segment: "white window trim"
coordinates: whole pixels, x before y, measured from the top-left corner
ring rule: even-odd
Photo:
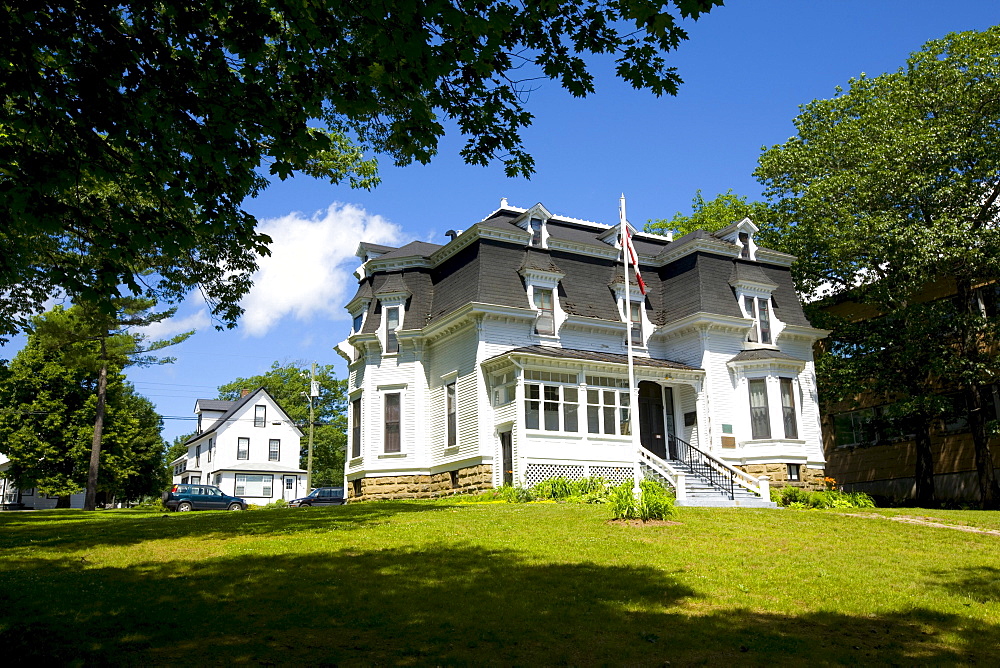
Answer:
[[[528,247],[547,249],[548,245],[549,234],[547,228],[547,224],[552,215],[544,206],[539,203],[530,208],[524,212],[516,223],[519,227],[527,231],[529,235],[528,243]],[[539,245],[532,245],[533,233],[531,229],[531,219],[537,219],[541,221],[541,239]]]
[[[744,218],[715,233],[717,237],[734,244],[739,249],[739,253],[737,257],[741,257],[744,244],[739,238],[740,233],[746,233],[748,237],[749,257],[741,259],[745,260],[756,261],[757,251],[758,247],[755,241],[755,235],[760,229],[748,218]]]
[[[552,277],[556,275],[543,276],[540,272],[525,271],[521,274],[525,277],[528,302],[531,308],[536,311],[536,321],[542,310],[535,308],[535,290],[551,290],[553,305],[553,335],[536,333],[533,320],[531,335],[545,341],[558,341],[561,328],[566,319],[566,315],[561,306],[558,287],[559,279]]]
[[[399,339],[399,333],[402,328],[405,316],[405,297],[399,298],[386,299],[382,301],[382,321],[379,328],[379,339],[381,344],[383,357],[397,357],[401,349],[401,343]],[[393,352],[388,352],[388,310],[397,307],[399,316],[397,325],[393,331],[396,333],[397,341],[397,351]]]
[[[365,405],[363,398],[363,390],[358,389],[348,395],[348,416],[350,440],[348,444],[348,459],[350,463],[360,462],[365,455],[364,445],[365,441],[364,427],[365,421],[364,417]],[[360,402],[359,419],[360,425],[355,425],[354,411],[353,408],[355,400]],[[353,454],[355,426],[360,426],[358,433],[358,455]]]
[[[443,405],[445,419],[444,442],[444,446],[446,450],[454,450],[458,448],[461,443],[461,435],[460,420],[458,419],[459,407],[459,390],[457,382],[458,378],[458,370],[456,369],[441,376]],[[449,420],[448,405],[448,398],[447,389],[449,385],[454,385],[455,430],[455,445],[448,444],[448,424]]]
[[[642,331],[641,343],[633,343],[633,348],[642,350],[646,349],[654,327],[647,313],[646,298],[636,284],[630,282],[629,289],[629,302],[640,303],[640,319]],[[626,324],[626,337],[631,337],[631,315],[626,303],[624,282],[615,286],[616,306],[620,317]],[[623,345],[627,346],[627,341],[623,341]]]
[[[409,441],[407,437],[405,412],[409,397],[406,384],[380,386],[377,388],[379,397],[378,416],[380,427],[380,437],[377,451],[379,458],[400,458],[409,456]],[[400,452],[385,452],[385,395],[398,393],[400,397]]]
[[[798,438],[790,438],[785,436],[780,384],[782,378],[791,379],[793,396],[799,393],[799,375],[791,373],[788,369],[775,368],[762,371],[758,370],[748,373],[741,378],[738,387],[741,410],[746,438],[740,439],[741,444],[749,444],[771,442],[804,443],[803,434],[802,402],[797,399],[794,409]],[[770,429],[770,437],[765,439],[753,439],[749,385],[750,380],[764,380],[768,409],[768,422]]]
[[[770,290],[758,289],[753,289],[746,286],[740,286],[736,292],[741,315],[752,322],[751,326],[745,338],[748,339],[752,332],[758,341],[744,340],[744,349],[776,349],[777,338],[784,326],[782,322],[777,319]],[[764,300],[767,304],[770,328],[770,343],[760,343],[760,337],[759,308],[760,300]],[[746,297],[754,298],[755,314],[750,314],[746,307]]]

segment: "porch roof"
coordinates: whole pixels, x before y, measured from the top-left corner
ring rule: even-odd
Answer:
[[[513,355],[529,355],[547,357],[559,359],[568,359],[626,365],[628,361],[627,355],[621,354],[552,347],[539,345],[533,345],[510,350],[487,360],[487,362]],[[636,366],[696,371],[702,371],[698,368],[670,360],[635,356],[634,361]]]

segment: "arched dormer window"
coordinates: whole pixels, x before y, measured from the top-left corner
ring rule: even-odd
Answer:
[[[528,245],[535,248],[547,248],[549,235],[547,227],[547,222],[553,216],[540,202],[523,213],[515,224],[530,233]]]
[[[759,229],[749,218],[744,218],[713,234],[713,236],[733,244],[739,249],[739,258],[745,260],[756,260],[756,256],[757,246],[754,240],[754,236]]]
[[[774,316],[772,294],[778,286],[767,277],[758,265],[735,261],[730,284],[733,288],[742,316],[752,322],[745,338],[748,344],[763,346],[773,346],[779,329],[781,325]]]

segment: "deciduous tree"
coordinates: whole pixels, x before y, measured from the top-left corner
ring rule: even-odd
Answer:
[[[954,33],[928,43],[897,71],[874,77],[860,75],[832,98],[805,104],[795,122],[798,135],[764,152],[756,173],[776,207],[775,232],[785,249],[800,257],[795,269],[799,287],[805,292],[849,296],[881,316],[895,316],[919,308],[922,291],[935,279],[955,280],[955,310],[936,334],[948,344],[939,346],[929,373],[963,389],[974,444],[980,498],[985,507],[1000,507],[1000,492],[994,471],[982,401],[982,387],[996,378],[999,368],[995,344],[998,324],[985,307],[977,287],[1000,276],[1000,26],[981,32]],[[903,342],[926,330],[927,316],[910,318],[915,327],[895,332]],[[896,372],[889,355],[880,356],[875,345],[863,346],[885,361],[878,371],[890,377]],[[925,394],[935,391],[929,383]]]
[[[731,224],[749,216],[759,227],[767,220],[770,210],[764,202],[747,202],[747,198],[734,193],[731,189],[725,193],[721,193],[711,200],[705,201],[699,188],[692,201],[692,211],[689,215],[677,210],[671,219],[651,219],[645,226],[645,232],[663,234],[673,229],[675,239],[699,229],[709,232],[715,232]]]
[[[4,25],[0,78],[0,218],[18,223],[0,228],[0,336],[23,328],[54,288],[63,288],[80,304],[126,293],[170,301],[200,284],[219,322],[234,325],[258,258],[271,240],[256,231],[254,218],[241,207],[275,176],[282,179],[300,173],[367,188],[375,184],[375,166],[362,152],[384,153],[398,164],[430,160],[449,125],[468,138],[461,155],[473,165],[501,160],[508,174],[530,174],[533,162],[521,143],[521,131],[533,120],[526,100],[537,79],[551,79],[578,97],[595,90],[583,53],[609,55],[621,79],[657,94],[674,94],[681,79],[663,56],[688,36],[678,19],[700,17],[723,0],[592,0],[516,3],[509,0],[439,0],[379,3],[290,0],[215,0],[159,3],[13,0],[0,6],[0,25]]]

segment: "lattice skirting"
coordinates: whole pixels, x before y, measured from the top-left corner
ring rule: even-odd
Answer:
[[[562,477],[572,480],[578,480],[585,477],[601,477],[616,485],[632,479],[632,467],[597,465],[573,465],[530,463],[526,467],[524,479],[524,486],[529,488],[545,480],[558,477]]]

